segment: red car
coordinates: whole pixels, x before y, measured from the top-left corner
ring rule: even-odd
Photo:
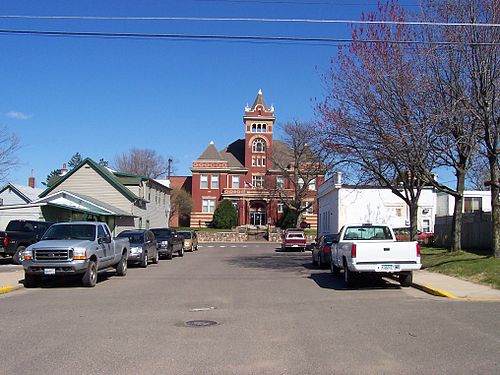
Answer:
[[[397,241],[410,241],[410,228],[408,227],[401,227],[399,228],[393,228],[394,233]],[[427,245],[432,244],[434,236],[433,233],[425,233],[418,230],[417,231],[417,240],[419,243]]]
[[[305,251],[307,244],[306,237],[303,229],[297,229],[287,229],[283,237],[282,246],[282,250],[285,251],[289,249],[294,249],[302,251]]]

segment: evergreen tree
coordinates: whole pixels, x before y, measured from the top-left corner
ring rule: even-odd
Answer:
[[[229,229],[237,225],[238,219],[238,214],[236,209],[232,203],[228,200],[222,200],[219,204],[214,213],[213,219],[210,227],[216,228],[223,229]]]
[[[279,221],[278,226],[283,229],[291,228],[295,228],[296,227],[297,219],[297,211],[291,209],[287,206],[285,206],[284,210],[283,215]]]
[[[68,169],[71,170],[77,166],[79,165],[82,160],[82,157],[80,153],[78,152],[76,152],[71,158],[68,162]]]

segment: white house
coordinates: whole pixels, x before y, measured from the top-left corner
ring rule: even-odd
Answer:
[[[31,186],[26,186],[9,183],[0,188],[0,207],[4,208],[0,212],[0,230],[4,230],[10,220],[22,219],[29,220],[43,220],[43,216],[40,207],[26,207],[20,210],[14,209],[15,210],[8,209],[11,207],[28,204],[37,199],[39,194],[43,193],[43,189],[35,188],[34,185],[34,179],[30,178],[29,182]]]
[[[487,212],[491,212],[491,191],[464,191],[463,213]],[[454,211],[455,199],[453,196],[444,192],[437,192],[437,205],[436,216],[452,216]]]
[[[341,179],[341,172],[337,174],[323,183],[318,190],[318,235],[330,233],[337,233],[344,224],[357,222],[386,223],[393,227],[409,226],[410,221],[409,208],[403,200],[391,192],[390,188],[369,186],[343,185]],[[417,228],[423,232],[434,232],[434,218],[436,209],[436,194],[433,188],[429,187],[422,190],[419,202]]]

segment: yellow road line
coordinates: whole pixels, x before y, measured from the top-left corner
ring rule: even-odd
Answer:
[[[0,295],[3,294],[7,293],[13,290],[14,290],[14,288],[10,286],[6,286],[4,287],[0,287]]]

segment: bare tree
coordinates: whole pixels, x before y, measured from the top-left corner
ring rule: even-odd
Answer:
[[[280,125],[283,135],[281,140],[273,142],[273,149],[271,175],[267,179],[265,189],[270,191],[274,198],[285,205],[294,215],[297,227],[302,220],[302,215],[313,205],[313,201],[305,199],[312,196],[308,187],[318,179],[324,177],[328,161],[328,153],[320,147],[317,128],[313,123],[306,123],[295,121]],[[276,176],[280,176],[280,182]]]
[[[148,177],[151,178],[158,178],[166,175],[168,168],[168,164],[164,157],[158,154],[155,150],[149,149],[141,149],[133,148],[128,152],[115,157],[114,163],[114,167],[121,172],[125,172]]]
[[[354,28],[352,37],[354,41],[351,45],[339,48],[338,58],[332,60],[331,70],[323,77],[328,91],[324,102],[317,105],[323,130],[323,142],[338,155],[339,159],[351,173],[358,175],[358,182],[375,184],[389,188],[409,206],[411,235],[416,239],[417,227],[418,203],[422,189],[426,186],[427,174],[436,166],[430,148],[432,136],[432,123],[427,115],[426,100],[429,88],[422,80],[422,72],[414,46],[400,42],[414,39],[414,32],[407,25],[383,23]],[[392,1],[383,5],[379,5],[378,11],[362,16],[363,21],[405,21],[405,11]],[[369,43],[365,40],[381,40],[386,42]]]
[[[466,177],[478,150],[479,138],[481,131],[479,124],[471,115],[467,105],[472,93],[470,81],[467,73],[466,62],[468,58],[467,50],[460,39],[460,34],[447,27],[426,26],[422,33],[422,39],[429,43],[421,46],[418,51],[429,90],[427,111],[434,124],[431,151],[435,156],[437,167],[452,168],[456,177],[456,185],[454,189],[439,183],[430,173],[427,180],[438,189],[452,195],[455,200],[452,224],[451,243],[451,251],[457,251],[461,249],[461,235],[463,204],[463,193],[465,189]],[[422,20],[429,22],[457,22],[465,21],[457,11],[457,7],[465,6],[463,1],[449,0],[441,1],[427,0],[423,4]]]
[[[15,155],[19,149],[20,145],[19,139],[16,135],[9,132],[5,126],[1,126],[0,129],[0,181],[4,181],[7,179],[9,171],[18,165],[18,161]]]
[[[170,204],[170,217],[177,215],[180,217],[190,215],[192,210],[193,202],[191,195],[185,190],[181,188],[173,188],[171,193]]]
[[[472,164],[468,171],[467,180],[469,188],[473,190],[477,190],[481,191],[490,189],[486,185],[490,178],[488,160],[482,152],[479,152],[474,159]]]

